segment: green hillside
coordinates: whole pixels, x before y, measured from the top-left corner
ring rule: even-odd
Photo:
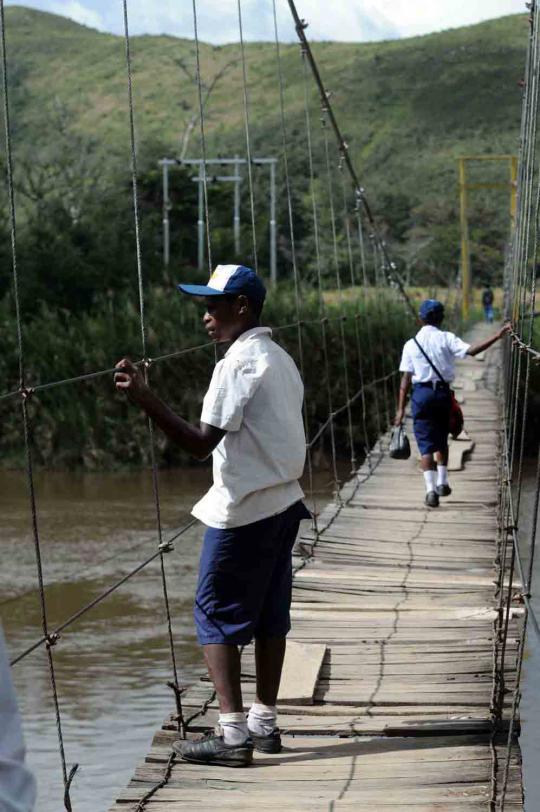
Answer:
[[[521,93],[517,83],[523,75],[527,31],[526,16],[512,16],[469,27],[417,38],[373,44],[320,43],[313,47],[351,150],[367,186],[379,191],[398,187],[419,199],[427,193],[454,194],[454,157],[462,152],[513,151],[517,149]],[[23,152],[42,150],[55,138],[55,117],[59,106],[67,112],[79,134],[93,137],[104,151],[115,156],[126,155],[127,140],[124,47],[122,38],[88,29],[61,17],[19,7],[7,8],[7,31],[17,148]],[[138,133],[143,151],[159,146],[171,154],[176,153],[186,124],[196,104],[193,42],[169,37],[140,36],[133,38],[134,83]],[[208,84],[223,67],[230,65],[214,90],[208,107],[207,132],[211,150],[243,149],[241,69],[237,45],[217,46],[202,45],[202,77]],[[250,103],[255,148],[271,154],[279,149],[275,52],[272,43],[247,44]],[[298,124],[303,102],[302,79],[298,46],[286,45],[282,50],[287,85],[286,102],[290,122]],[[188,153],[198,155],[198,139],[195,131]]]
[[[523,75],[528,29],[526,17],[520,15],[413,39],[370,44],[316,43],[315,54],[370,202],[393,253],[407,279],[423,285],[455,278],[459,258],[456,157],[462,154],[517,152]],[[70,219],[129,184],[129,141],[124,38],[94,31],[61,17],[19,7],[7,8],[7,33],[14,142],[22,221],[55,192]],[[154,219],[149,225],[157,253],[160,234],[160,182],[156,162],[163,154],[178,155],[188,133],[185,157],[200,157],[194,42],[170,37],[138,36],[132,42],[137,135],[143,184]],[[242,71],[237,45],[201,45],[201,76],[206,86],[214,85],[206,106],[205,121],[209,155],[245,155]],[[281,47],[293,187],[297,201],[300,257],[310,275],[313,262],[304,113],[304,84],[299,46],[292,44]],[[253,154],[281,155],[276,50],[271,42],[246,45]],[[501,257],[508,231],[508,192],[485,190],[471,196],[472,261],[475,280],[500,282]],[[194,186],[186,173],[173,177],[176,260],[192,264],[194,247],[181,244],[197,218]],[[319,178],[324,233],[330,230],[324,180],[324,158],[318,99],[312,79],[308,77],[314,134],[315,168]],[[219,250],[231,257],[230,190],[213,186],[211,203]],[[264,171],[255,173],[258,226],[263,266],[267,261],[268,185]],[[288,239],[282,163],[278,174],[280,246],[278,260],[281,275],[287,274]],[[506,178],[504,166],[482,164],[482,181]],[[247,195],[243,196],[243,223],[249,218]],[[324,247],[326,265],[332,265],[329,246]],[[241,257],[251,262],[246,244]]]

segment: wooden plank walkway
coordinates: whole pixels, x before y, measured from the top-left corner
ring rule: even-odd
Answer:
[[[366,465],[341,491],[342,507],[336,516],[336,504],[327,505],[320,515],[320,526],[330,525],[314,547],[312,559],[295,574],[291,639],[303,643],[318,643],[328,646],[311,706],[280,703],[280,724],[284,734],[284,752],[276,756],[256,754],[256,765],[242,771],[173,762],[166,784],[154,793],[144,808],[158,812],[225,809],[264,810],[445,810],[460,812],[491,809],[492,795],[504,765],[504,750],[500,742],[492,740],[490,706],[492,698],[494,654],[497,469],[496,433],[499,427],[496,387],[499,354],[494,348],[481,363],[470,358],[460,363],[458,389],[463,395],[469,454],[463,468],[451,474],[453,493],[436,511],[423,507],[424,481],[418,470],[416,447],[410,461],[399,462],[382,455],[371,475]],[[170,719],[155,735],[151,751],[112,809],[116,812],[135,812],[142,797],[165,777],[171,742],[177,737]],[[190,727],[195,734],[215,725],[218,712],[205,676],[184,695],[185,717],[195,716]],[[520,758],[517,750],[511,765],[506,810],[523,809]],[[506,685],[512,691],[520,609],[510,623]],[[254,658],[251,646],[243,653],[243,684],[246,707],[254,696]],[[298,540],[303,549],[311,549],[315,538],[305,529]],[[455,468],[463,465],[458,441],[452,455]]]

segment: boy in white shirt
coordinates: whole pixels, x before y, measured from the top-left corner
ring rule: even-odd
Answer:
[[[298,481],[305,463],[305,438],[302,415],[303,384],[293,359],[271,339],[271,330],[258,324],[266,292],[257,274],[243,266],[218,266],[207,285],[178,285],[183,294],[205,297],[207,310],[202,321],[214,342],[233,342],[222,360],[216,366],[203,405],[200,426],[193,426],[171,411],[146,385],[138,369],[126,358],[118,363],[114,382],[175,442],[201,460],[213,455],[213,487],[193,508],[193,514],[207,526],[202,549],[195,606],[195,624],[219,703],[221,732],[198,741],[177,741],[172,747],[187,761],[240,767],[252,762],[253,749],[277,754],[282,748],[276,721],[276,702],[290,621],[292,577],[291,553],[301,519],[309,518]],[[246,721],[241,692],[239,647],[249,644],[255,637],[256,699]]]
[[[492,336],[471,346],[450,332],[442,331],[441,326],[444,316],[444,305],[436,300],[430,299],[423,302],[418,313],[423,326],[416,336],[404,345],[400,368],[403,374],[400,387],[398,407],[394,423],[397,427],[403,423],[408,392],[412,382],[411,405],[415,437],[421,454],[421,462],[426,488],[425,505],[435,508],[439,506],[439,497],[452,494],[448,479],[448,441],[450,414],[450,382],[455,378],[455,359],[479,354],[509,332],[511,327],[508,323]]]

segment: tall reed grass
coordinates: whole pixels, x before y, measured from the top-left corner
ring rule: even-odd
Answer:
[[[345,403],[345,363],[348,375],[350,396],[360,389],[362,377],[365,384],[397,370],[401,346],[413,329],[413,320],[393,291],[379,291],[377,295],[345,297],[342,306],[337,299],[324,304],[330,376],[326,378],[319,299],[309,290],[302,295],[301,331],[308,434],[312,438],[328,418],[329,398],[335,411]],[[52,467],[83,467],[94,469],[139,466],[150,462],[145,418],[114,389],[112,375],[92,380],[69,384],[36,393],[29,400],[32,441],[37,465]],[[25,362],[28,386],[112,367],[124,355],[138,361],[142,355],[138,307],[132,298],[117,295],[102,299],[90,315],[52,311],[43,305],[24,326]],[[199,304],[172,291],[157,287],[149,290],[146,303],[148,346],[150,358],[208,342],[201,320],[204,308]],[[150,369],[151,385],[160,396],[189,421],[197,421],[215,360],[214,347],[205,347],[179,357],[153,364]],[[365,388],[365,421],[361,396],[352,404],[355,455],[359,458],[381,429],[386,427],[393,413],[397,376]],[[293,291],[283,286],[268,296],[263,322],[277,328],[273,336],[300,363],[300,349]],[[23,461],[20,397],[0,402],[0,453],[3,467],[19,467]],[[3,348],[0,358],[0,377],[3,393],[18,388],[16,329],[9,301],[0,302]],[[157,431],[158,464],[165,466],[188,463],[184,454]],[[336,441],[340,454],[350,455],[347,411],[335,418]],[[328,454],[330,433],[326,430],[314,450],[320,458]],[[341,339],[341,328],[345,337],[345,354]]]

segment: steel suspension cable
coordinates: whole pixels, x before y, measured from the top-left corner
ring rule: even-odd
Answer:
[[[348,363],[348,356],[344,321],[346,317],[344,311],[344,304],[337,239],[336,220],[334,194],[327,128],[326,123],[326,111],[323,109],[321,118],[324,140],[324,149],[326,176],[329,206],[334,266],[339,305],[342,316],[340,324],[340,335],[345,397],[348,404],[347,411],[347,428],[352,472],[356,469],[356,459],[352,418],[352,414],[350,406],[350,393]]]
[[[109,587],[94,599],[81,607],[61,624],[29,646],[9,663],[14,666],[44,644],[52,645],[56,643],[62,632],[98,605],[134,576],[144,569],[158,557],[173,550],[173,542],[181,536],[197,523],[197,519],[193,519],[170,537],[159,545],[158,550]],[[137,544],[131,550],[141,545]]]
[[[308,62],[319,92],[322,107],[327,110],[328,118],[337,140],[339,151],[343,158],[344,162],[353,182],[356,194],[365,212],[367,218],[373,231],[378,234],[374,217],[363,188],[360,182],[349,152],[349,147],[342,134],[330,101],[330,95],[324,84],[310,44],[305,33],[308,24],[300,18],[294,0],[287,0],[295,25],[295,29],[300,42],[302,51]],[[416,316],[415,310],[405,289],[402,281],[396,270],[395,264],[390,260],[383,242],[379,240],[386,257],[388,266],[391,270],[393,279],[402,296],[404,301],[412,313]]]
[[[196,64],[196,78],[199,113],[199,122],[200,142],[202,157],[202,162],[201,166],[202,174],[203,194],[205,217],[205,227],[207,247],[207,257],[209,274],[211,274],[213,269],[210,221],[208,195],[207,170],[207,159],[206,140],[204,120],[204,106],[202,92],[202,82],[200,62],[200,45],[198,33],[198,25],[197,0],[192,0],[192,7]]]
[[[368,277],[365,247],[364,232],[362,222],[362,209],[359,200],[357,196],[355,210],[357,228],[356,230],[360,255],[362,300],[366,316],[366,320],[367,354],[370,361],[372,377],[375,377],[375,372],[371,326],[371,321],[367,316],[369,305],[369,281]],[[377,437],[380,437],[382,433],[382,426],[380,418],[380,411],[378,393],[376,387],[373,393],[374,409],[376,424]],[[371,465],[371,447],[368,458],[369,465]]]
[[[516,254],[513,269],[513,319],[517,326],[518,334],[521,336],[524,304],[523,297],[524,281],[527,267],[530,227],[530,196],[532,192],[532,177],[535,147],[537,92],[535,74],[538,70],[537,47],[537,31],[538,21],[533,7],[531,14],[530,34],[523,99],[520,174],[519,214],[515,237]],[[521,402],[519,395],[519,383],[521,379],[522,353],[511,353],[512,387],[514,395],[509,404],[509,424],[511,428],[511,451],[512,471],[518,422],[517,416]]]
[[[68,812],[72,810],[70,794],[71,783],[78,768],[77,764],[73,765],[68,774],[54,659],[52,651],[54,640],[50,637],[46,602],[37,507],[33,471],[33,459],[30,435],[30,420],[28,412],[28,392],[25,383],[24,345],[23,341],[17,257],[17,221],[14,191],[13,166],[8,78],[8,63],[6,42],[4,1],[0,0],[0,40],[2,63],[2,78],[6,174],[8,197],[13,288],[16,316],[18,353],[19,359],[19,391],[21,398],[21,406],[26,466],[26,475],[31,516],[32,533],[38,581],[42,632],[47,641],[46,651],[56,724],[64,790],[64,807]]]
[[[511,247],[507,257],[505,289],[508,293],[506,307],[511,310],[514,323],[511,345],[506,354],[505,420],[503,427],[503,473],[501,483],[500,517],[503,535],[499,582],[501,610],[505,586],[507,590],[504,612],[499,612],[499,634],[502,638],[500,652],[498,714],[500,719],[503,711],[505,665],[514,575],[516,569],[520,580],[524,612],[518,642],[515,685],[512,700],[502,787],[497,806],[498,810],[504,810],[508,787],[511,761],[515,738],[515,728],[521,695],[521,680],[527,630],[533,628],[540,638],[540,627],[530,603],[532,587],[540,494],[540,446],[538,447],[532,523],[529,542],[529,560],[526,574],[521,560],[520,543],[520,513],[524,471],[525,441],[529,420],[531,368],[536,357],[533,348],[537,266],[539,235],[540,189],[537,155],[537,126],[540,76],[540,22],[535,1],[531,7],[531,26],[523,101],[517,217]],[[508,581],[506,585],[506,565],[509,544],[511,548]],[[534,190],[535,175],[537,186]]]
[[[253,255],[254,270],[258,273],[258,259],[257,242],[254,198],[253,175],[253,169],[251,144],[248,89],[247,70],[243,32],[242,9],[241,0],[237,0],[237,8],[242,69],[243,91],[244,121],[248,179],[250,202],[250,209],[252,233]]]
[[[138,202],[138,173],[134,118],[134,105],[132,83],[132,67],[128,13],[128,0],[123,0],[125,49],[128,95],[131,164],[133,206],[139,297],[139,311],[142,349],[144,361],[144,377],[147,385],[149,381],[149,373],[144,306],[144,294],[140,226],[140,218]],[[180,732],[185,737],[176,656],[163,548],[163,539],[160,497],[155,447],[154,428],[152,420],[148,416],[147,421],[149,440],[152,482],[158,539],[161,576],[168,637]]]
[[[380,371],[383,376],[387,370],[385,360],[392,362],[391,354],[387,350],[386,331],[384,326],[385,322],[383,315],[382,292],[386,282],[386,276],[384,272],[384,256],[379,251],[376,235],[373,234],[371,240],[372,256],[375,284],[375,302],[376,322],[378,329],[378,336],[377,345],[381,351],[381,366]],[[390,425],[390,414],[389,410],[390,400],[386,382],[383,386],[384,413],[386,420],[386,426]]]
[[[300,293],[300,278],[298,268],[290,173],[289,168],[288,140],[285,117],[284,92],[284,80],[282,67],[277,16],[276,0],[272,0],[275,46],[279,92],[280,118],[283,162],[284,167],[287,201],[287,208],[291,246],[291,259],[293,271],[296,319],[298,323],[297,332],[297,337],[299,364],[302,380],[305,380],[304,354],[301,316]],[[318,536],[317,506],[314,495],[313,468],[312,451],[309,436],[309,426],[307,406],[307,400],[304,396],[303,405],[303,417],[307,448],[307,462],[310,499],[313,506],[313,532]]]
[[[46,391],[55,388],[76,383],[85,382],[114,374],[117,369],[116,367],[111,367],[106,369],[93,372],[85,373],[71,377],[26,387],[26,391],[30,394]],[[145,363],[152,365],[177,358],[201,350],[207,349],[215,346],[214,342],[206,342],[195,346],[185,348],[167,353],[153,358],[143,359],[137,361],[133,364],[138,367],[144,367]],[[20,396],[20,389],[0,396],[0,401],[5,400],[12,399],[16,396]]]
[[[314,238],[316,269],[316,279],[319,304],[319,310],[326,390],[328,414],[330,421],[329,427],[332,462],[332,469],[336,503],[340,501],[339,493],[341,485],[337,468],[337,455],[334,424],[334,419],[330,419],[334,411],[329,358],[326,309],[323,292],[321,247],[317,197],[315,189],[315,177],[311,117],[310,112],[306,65],[303,52],[302,53],[302,64],[304,88],[304,111],[306,140],[308,155],[310,196]]]
[[[364,387],[364,378],[363,359],[361,347],[359,321],[361,314],[360,303],[361,305],[361,286],[359,286],[356,278],[354,256],[353,258],[352,242],[346,186],[344,173],[340,171],[343,201],[343,215],[346,238],[351,286],[353,293],[356,287],[359,292],[357,298],[357,312],[355,313],[354,326],[357,360],[357,369],[360,386],[362,391],[361,400],[361,417],[364,445],[364,453],[369,465],[370,446],[368,429],[367,428],[367,408]]]

